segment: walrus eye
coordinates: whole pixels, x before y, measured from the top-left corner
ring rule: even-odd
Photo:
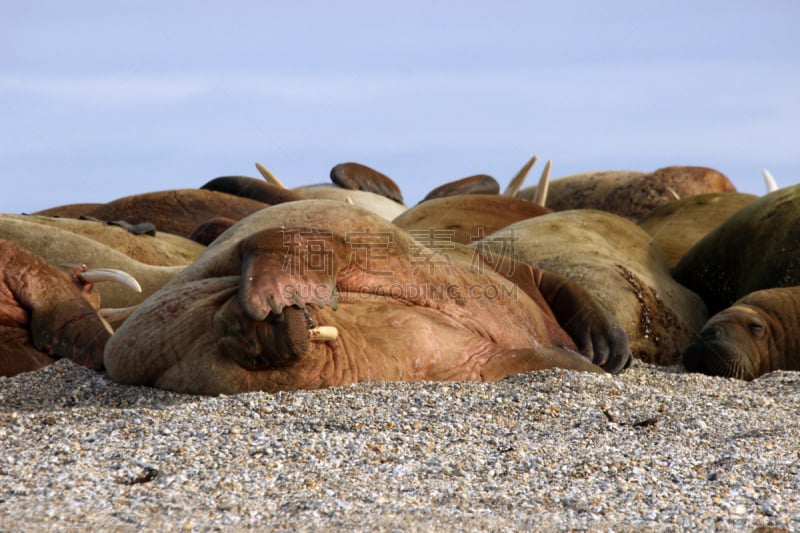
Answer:
[[[748,323],[747,327],[750,332],[754,337],[759,338],[764,335],[764,325],[759,322],[754,321],[749,323]]]

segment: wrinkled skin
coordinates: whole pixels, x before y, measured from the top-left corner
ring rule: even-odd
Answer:
[[[670,365],[679,363],[683,349],[692,340],[708,317],[701,298],[673,280],[664,256],[647,233],[625,218],[598,210],[581,209],[547,214],[515,223],[471,245],[485,249],[498,256],[507,255],[517,260],[566,277],[580,284],[615,317],[627,335],[634,357],[653,364]]]
[[[585,309],[581,320],[573,320],[573,335],[589,343],[597,361],[614,367],[628,355],[627,340],[603,312],[592,313],[579,288],[523,265],[513,273],[513,282],[495,272],[479,255],[471,254],[473,269],[456,250],[451,262],[429,264],[435,254],[404,231],[369,212],[337,202],[309,201],[273,206],[239,222],[211,244],[205,254],[145,303],[120,327],[106,347],[105,364],[110,376],[117,381],[201,394],[233,393],[254,390],[312,389],[370,380],[497,380],[511,373],[557,366],[595,371],[602,371],[578,353],[574,342],[559,324],[538,287],[556,287],[549,296],[561,313],[576,318],[576,309]],[[340,331],[337,340],[311,341],[309,327],[334,326]]]
[[[800,370],[800,287],[767,289],[754,292],[737,301],[734,305],[716,314],[710,318],[694,342],[687,347],[683,355],[683,363],[688,371],[750,380],[775,370]]]
[[[96,312],[97,298],[91,294],[91,284],[82,283],[77,276],[82,268],[76,267],[63,271],[53,266],[39,256],[4,239],[0,239],[0,376],[9,376],[47,366],[57,359],[65,357],[93,369],[101,369],[104,345],[110,336],[110,331]]]
[[[506,196],[483,194],[463,194],[428,200],[414,206],[395,218],[393,222],[400,227],[409,231],[419,239],[432,238],[446,239],[463,244],[469,244],[516,222],[551,212],[550,210],[526,200]]]
[[[611,212],[635,222],[648,214],[655,208],[681,198],[696,194],[735,191],[735,187],[727,177],[719,172],[710,168],[690,166],[670,166],[648,173],[633,171],[597,171],[566,176],[550,181],[546,206],[556,211],[576,209],[596,209]],[[536,195],[537,185],[521,190],[518,196],[531,201]]]
[[[730,306],[738,299],[752,292],[762,289],[800,285],[800,189],[800,185],[794,185],[776,191],[758,198],[736,212],[687,251],[672,271],[676,280],[701,296],[707,305],[710,315]]]

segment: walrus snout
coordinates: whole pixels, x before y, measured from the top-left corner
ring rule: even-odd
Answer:
[[[715,346],[714,339],[719,337],[720,333],[719,328],[707,328],[700,332],[698,340],[697,340],[686,347],[682,355],[682,363],[687,372],[702,373],[708,375],[717,375],[721,374],[723,369],[727,367],[725,362],[727,355],[724,351]]]
[[[701,331],[700,338],[686,347],[682,355],[683,366],[689,372],[696,372],[715,376],[730,377],[747,380],[753,379],[756,375],[752,362],[747,356],[742,347],[728,341],[727,337],[728,333],[722,328],[714,326]],[[714,339],[702,336],[706,333],[715,335]]]
[[[272,370],[282,368],[305,357],[312,348],[311,332],[316,326],[311,319],[308,310],[295,306],[288,306],[278,313],[272,312],[263,320],[252,320],[243,313],[236,300],[232,299],[220,309],[215,320],[220,330],[221,336],[217,343],[220,355],[234,361],[247,370]]]

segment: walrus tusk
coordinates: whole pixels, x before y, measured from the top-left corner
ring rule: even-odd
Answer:
[[[101,281],[114,281],[127,286],[138,293],[142,292],[141,286],[133,276],[124,271],[116,269],[93,269],[82,272],[78,275],[82,282],[87,283],[93,283]]]
[[[544,168],[538,184],[535,197],[533,202],[543,207],[545,207],[549,186],[549,184],[552,161],[548,160]]]
[[[258,162],[256,162],[255,165],[257,169],[264,179],[269,183],[283,189],[287,189],[285,185],[272,173],[268,169]]]
[[[135,312],[139,305],[121,308],[101,308],[97,311],[101,317],[108,326],[110,326],[112,333],[129,317]]]
[[[518,172],[512,179],[503,193],[504,196],[508,196],[515,197],[519,191],[533,165],[535,164],[538,158],[535,154]]]
[[[762,172],[764,178],[767,194],[773,192],[779,189],[778,185],[776,181],[772,175],[769,170],[765,169]]]
[[[676,200],[680,200],[681,199],[679,194],[673,189],[671,187],[667,187],[666,189],[669,194]]]
[[[323,342],[335,340],[338,338],[338,329],[333,326],[318,326],[309,329],[309,334],[311,342]]]

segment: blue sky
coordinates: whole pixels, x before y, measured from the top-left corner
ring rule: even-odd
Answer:
[[[654,170],[671,164],[707,165],[726,173],[741,191],[763,193],[761,170],[768,167],[782,186],[800,182],[800,1],[763,1],[443,2],[331,2],[0,0],[0,212],[29,212],[65,203],[100,202],[145,191],[195,187],[220,175],[258,175],[253,163],[260,161],[289,186],[326,182],[332,165],[355,160],[384,172],[400,184],[408,204],[413,204],[435,186],[476,173],[488,173],[505,184],[533,153],[541,157],[530,180],[537,178],[544,160],[553,159],[553,176],[600,169]]]

